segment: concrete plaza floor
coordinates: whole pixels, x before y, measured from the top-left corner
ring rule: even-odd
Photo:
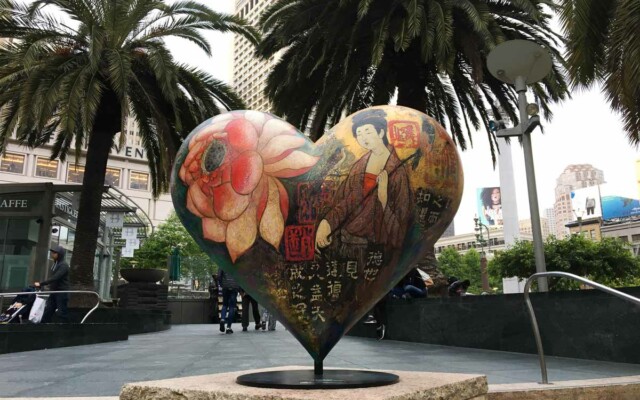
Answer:
[[[217,325],[174,325],[169,331],[131,336],[128,341],[0,355],[0,397],[32,398],[37,397],[72,397],[117,396],[124,383],[289,365],[312,366],[312,360],[298,342],[279,325],[275,332],[252,331],[242,332],[238,323],[234,325],[235,334],[230,335],[220,334]],[[344,337],[331,352],[325,361],[325,368],[337,367],[483,374],[487,376],[489,385],[540,381],[539,359],[534,355],[391,341]],[[640,364],[625,364],[553,357],[546,357],[550,381],[580,380],[635,375],[640,375]]]

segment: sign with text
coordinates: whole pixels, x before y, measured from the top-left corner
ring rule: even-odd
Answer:
[[[40,211],[42,195],[42,193],[11,193],[9,194],[4,194],[0,195],[0,213],[11,212],[35,212]]]
[[[121,236],[124,239],[133,239],[137,238],[137,236],[138,228],[127,227],[122,229]]]
[[[124,247],[121,250],[121,256],[125,258],[132,258],[134,255],[134,248]]]
[[[124,223],[124,213],[114,213],[108,212],[105,217],[106,227],[111,228],[122,228]]]

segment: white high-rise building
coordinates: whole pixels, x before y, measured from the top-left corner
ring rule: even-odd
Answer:
[[[558,236],[556,232],[555,212],[553,207],[550,207],[545,209],[545,216],[548,222],[548,228],[549,232],[548,233],[549,235]]]
[[[269,103],[264,93],[267,77],[272,67],[278,58],[276,57],[269,60],[265,60],[255,57],[255,46],[241,35],[235,35],[233,43],[233,87],[246,104],[248,109],[265,112],[269,112],[271,108]],[[235,10],[234,14],[247,20],[251,25],[256,26],[263,11],[269,6],[275,2],[275,0],[236,0]]]

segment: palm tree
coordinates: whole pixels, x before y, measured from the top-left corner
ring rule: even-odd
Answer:
[[[258,41],[257,33],[238,18],[217,13],[195,1],[179,1],[168,4],[163,0],[36,0],[27,6],[12,0],[0,0],[0,36],[9,39],[0,49],[0,151],[5,147],[7,138],[15,131],[19,141],[30,146],[39,146],[54,140],[51,157],[63,160],[71,153],[77,158],[86,145],[86,164],[79,207],[71,269],[73,282],[83,287],[93,287],[93,265],[107,161],[127,116],[137,121],[149,164],[154,197],[167,190],[169,173],[177,148],[185,134],[206,118],[219,113],[220,107],[230,109],[242,107],[242,102],[229,87],[204,72],[175,61],[163,40],[168,37],[180,37],[192,42],[210,56],[212,48],[202,34],[204,30],[230,31],[242,34],[254,43]]]
[[[279,52],[279,60],[268,78],[266,92],[273,103],[274,113],[285,115],[289,121],[300,126],[312,125],[312,138],[320,136],[327,124],[335,124],[342,116],[374,104],[387,104],[397,92],[397,104],[424,111],[444,124],[462,149],[466,148],[472,130],[485,126],[493,153],[495,139],[489,129],[490,116],[486,110],[502,107],[513,120],[517,120],[515,91],[509,86],[493,78],[486,68],[486,56],[497,44],[510,39],[527,39],[545,45],[556,59],[552,74],[543,82],[534,86],[534,93],[546,116],[551,117],[548,102],[563,99],[569,94],[559,66],[563,62],[558,46],[562,40],[549,27],[550,15],[544,11],[544,6],[553,7],[553,1],[539,0],[500,1],[496,0],[328,0],[280,0],[264,12],[260,21],[265,36],[257,52],[264,57],[270,57]]]
[[[640,142],[640,41],[638,37],[638,28],[640,24],[640,3],[636,0],[611,0],[589,1],[562,0],[560,18],[567,37],[567,61],[571,80],[574,85],[588,87],[598,81],[603,83],[603,89],[613,109],[621,113],[624,123],[624,128],[631,143],[637,146]]]
[[[550,16],[544,8],[555,9],[553,1],[539,0],[279,0],[264,13],[260,21],[264,36],[257,53],[265,58],[278,54],[279,60],[268,78],[266,90],[276,114],[285,115],[288,121],[302,127],[310,126],[312,139],[321,136],[326,126],[335,124],[342,116],[373,105],[388,104],[397,93],[397,104],[423,111],[443,123],[461,149],[465,149],[473,131],[484,125],[490,145],[492,157],[495,163],[495,137],[489,126],[489,107],[495,115],[502,108],[514,122],[518,120],[517,97],[512,87],[497,80],[486,69],[486,56],[498,44],[509,39],[525,39],[544,45],[552,54],[555,60],[552,73],[542,82],[533,86],[534,94],[546,117],[550,118],[549,102],[562,100],[568,96],[567,85],[562,74],[561,38],[550,29]],[[433,276],[439,276],[433,248],[417,266]]]

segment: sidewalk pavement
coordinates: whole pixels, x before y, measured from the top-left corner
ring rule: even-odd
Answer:
[[[0,398],[9,397],[23,398],[40,397],[83,397],[117,396],[124,383],[291,365],[313,366],[312,359],[295,339],[279,324],[275,332],[252,331],[242,332],[239,324],[234,324],[234,335],[221,334],[216,324],[202,325],[175,325],[168,331],[130,336],[128,341],[16,353],[0,355]],[[541,379],[537,355],[502,352],[394,341],[379,341],[364,338],[344,337],[324,360],[325,369],[334,367],[483,374],[487,376],[489,384],[536,382]],[[640,375],[640,364],[627,364],[553,357],[546,357],[550,381],[562,381]]]

